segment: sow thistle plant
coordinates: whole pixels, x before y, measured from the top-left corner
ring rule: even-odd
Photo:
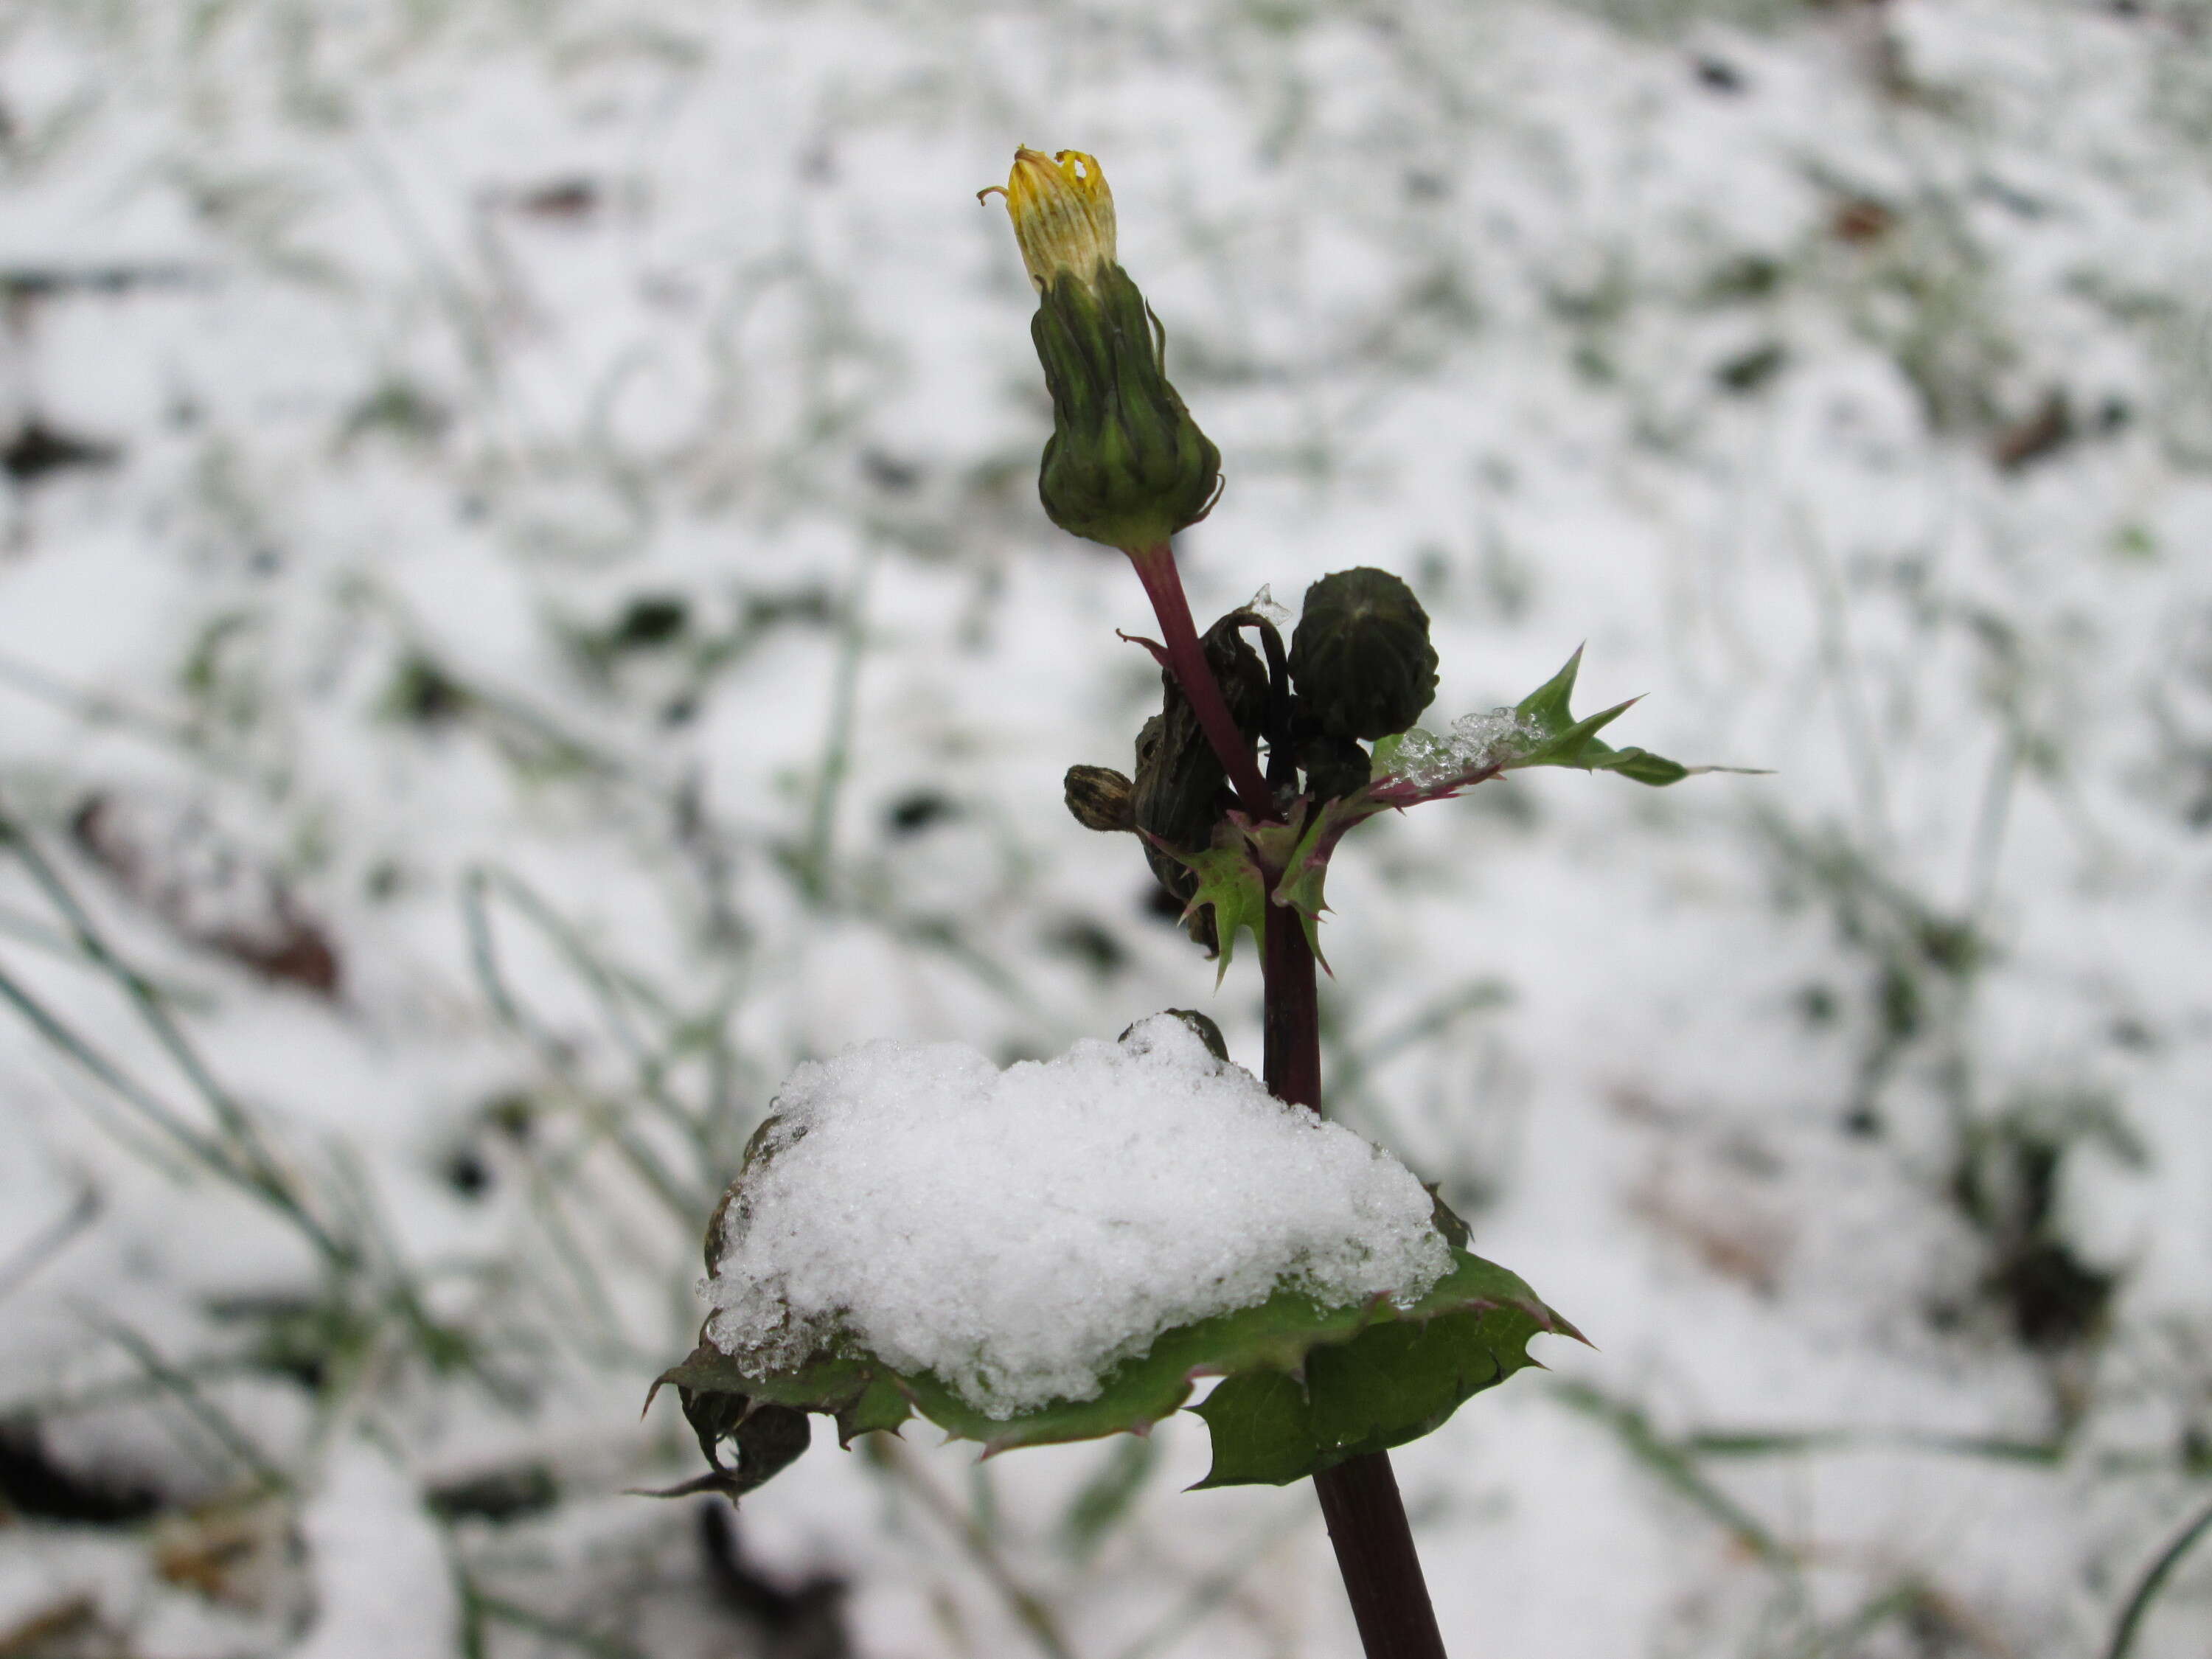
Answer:
[[[1117,258],[1114,199],[1095,158],[1018,149],[1002,195],[1039,302],[1030,327],[1054,406],[1039,493],[1055,525],[1127,556],[1158,617],[1163,705],[1135,736],[1133,772],[1078,764],[1066,776],[1067,808],[1089,830],[1130,835],[1224,975],[1241,934],[1252,935],[1264,974],[1264,1083],[1231,1061],[1218,1028],[1200,1013],[1173,1010],[1050,1061],[1000,1068],[960,1045],[869,1043],[797,1069],[781,1089],[706,1232],[709,1316],[695,1352],[667,1372],[711,1468],[677,1491],[750,1492],[806,1449],[810,1412],[834,1418],[841,1443],[921,1417],[992,1452],[1148,1430],[1218,1378],[1195,1410],[1212,1442],[1207,1486],[1315,1480],[1368,1653],[1443,1653],[1386,1450],[1435,1431],[1466,1401],[1529,1364],[1532,1338],[1580,1334],[1514,1273],[1469,1252],[1468,1226],[1397,1160],[1322,1117],[1316,974],[1327,871],[1340,842],[1361,823],[1532,767],[1611,771],[1650,787],[1676,783],[1693,769],[1600,738],[1629,703],[1578,718],[1570,708],[1580,653],[1521,703],[1429,732],[1417,726],[1438,684],[1427,614],[1404,580],[1376,568],[1341,570],[1311,585],[1288,644],[1261,609],[1237,608],[1198,634],[1177,573],[1171,538],[1209,513],[1220,493],[1219,456],[1166,377],[1164,329]]]

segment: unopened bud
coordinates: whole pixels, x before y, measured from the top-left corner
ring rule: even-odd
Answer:
[[[1327,575],[1309,587],[1288,659],[1302,724],[1327,737],[1373,740],[1411,728],[1436,693],[1437,655],[1429,641],[1429,618],[1408,586],[1397,576],[1374,568],[1360,568]]]

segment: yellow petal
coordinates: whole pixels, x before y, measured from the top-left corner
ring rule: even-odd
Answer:
[[[1087,282],[1100,265],[1115,264],[1117,256],[1115,210],[1110,191],[1095,157],[1066,149],[1048,157],[1038,150],[1019,148],[1005,187],[992,186],[978,192],[979,198],[994,192],[1004,196],[1028,272],[1041,292],[1063,272]]]

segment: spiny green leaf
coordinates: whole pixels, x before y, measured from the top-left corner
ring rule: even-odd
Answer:
[[[1553,735],[1506,761],[1506,770],[1547,764],[1587,769],[1586,757],[1612,752],[1595,740],[1595,734],[1625,714],[1636,700],[1632,699],[1564,726]]]
[[[1307,823],[1303,804],[1286,826],[1296,834],[1289,852],[1280,856],[1279,873],[1273,895],[1273,903],[1292,909],[1299,917],[1317,961],[1328,967],[1318,942],[1318,924],[1321,915],[1328,908],[1324,897],[1324,885],[1329,859],[1342,836],[1358,823],[1386,809],[1363,792],[1325,801]]]
[[[1579,1335],[1510,1272],[1455,1247],[1452,1268],[1419,1301],[1401,1310],[1385,1300],[1333,1308],[1285,1289],[1255,1305],[1162,1332],[1146,1352],[1116,1366],[1091,1400],[1056,1401],[1008,1418],[988,1417],[929,1372],[902,1373],[861,1349],[820,1355],[788,1370],[754,1370],[705,1344],[659,1379],[697,1397],[720,1395],[740,1424],[771,1406],[836,1415],[842,1436],[899,1426],[914,1410],[957,1437],[981,1443],[987,1455],[1018,1447],[1143,1431],[1183,1405],[1199,1377],[1228,1376],[1202,1412],[1217,1436],[1216,1469],[1208,1484],[1295,1479],[1353,1454],[1425,1434],[1466,1398],[1527,1364],[1526,1340],[1539,1331]],[[1231,1410],[1263,1382],[1269,1408],[1255,1419]],[[1286,1415],[1276,1380],[1288,1382],[1302,1404]],[[1363,1346],[1386,1328],[1400,1335]]]
[[[1698,770],[1733,769],[1693,769],[1636,747],[1610,752],[1595,763],[1595,769],[1607,769],[1652,787],[1664,787],[1680,781]]]
[[[1154,846],[1197,876],[1198,886],[1184,913],[1186,920],[1204,907],[1212,906],[1218,947],[1218,985],[1225,973],[1238,930],[1249,929],[1263,951],[1270,903],[1268,872],[1284,871],[1291,897],[1279,883],[1272,902],[1299,908],[1310,943],[1317,946],[1316,930],[1325,850],[1318,865],[1303,869],[1298,854],[1310,842],[1305,829],[1306,804],[1300,802],[1285,822],[1258,824],[1234,811],[1215,827],[1212,846],[1205,852],[1187,856],[1154,837]]]
[[[1540,1328],[1524,1309],[1505,1308],[1444,1315],[1425,1323],[1380,1325],[1343,1346],[1316,1352],[1307,1367],[1306,1382],[1316,1442],[1333,1460],[1387,1449],[1433,1431],[1467,1399],[1530,1363],[1525,1344]]]
[[[1201,1486],[1285,1483],[1368,1452],[1387,1449],[1433,1431],[1465,1401],[1535,1362],[1527,1354],[1528,1340],[1546,1329],[1576,1334],[1502,1269],[1462,1253],[1453,1279],[1491,1278],[1501,1290],[1508,1280],[1524,1294],[1482,1299],[1421,1319],[1417,1313],[1366,1327],[1346,1343],[1315,1346],[1299,1373],[1255,1371],[1228,1378],[1195,1411],[1207,1421],[1213,1442],[1214,1462]]]
[[[841,1447],[848,1445],[858,1435],[873,1431],[896,1431],[912,1414],[912,1402],[893,1378],[884,1376],[872,1376],[859,1395],[836,1413]]]
[[[1665,787],[1699,773],[1748,769],[1716,767],[1689,767],[1639,748],[1613,749],[1595,735],[1634,705],[1635,698],[1577,721],[1571,715],[1570,704],[1583,650],[1579,647],[1559,673],[1520,703],[1516,712],[1540,734],[1536,744],[1504,763],[1506,771],[1539,766],[1559,766],[1593,771],[1611,771],[1650,787]]]
[[[1546,736],[1556,735],[1572,724],[1568,710],[1571,694],[1575,686],[1583,647],[1579,645],[1559,672],[1517,706],[1515,712]]]
[[[1249,929],[1257,947],[1264,951],[1267,904],[1265,878],[1242,831],[1227,821],[1216,826],[1212,846],[1202,853],[1185,855],[1158,837],[1151,837],[1154,846],[1193,872],[1199,883],[1183,913],[1185,921],[1209,905],[1213,910],[1218,959],[1217,986],[1225,975],[1239,929]]]
[[[1302,1384],[1285,1371],[1261,1370],[1224,1380],[1194,1412],[1207,1422],[1213,1462],[1202,1486],[1237,1484],[1288,1484],[1308,1475],[1316,1455],[1310,1404]]]

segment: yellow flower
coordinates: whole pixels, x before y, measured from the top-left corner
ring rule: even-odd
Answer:
[[[978,192],[979,200],[994,192],[1003,195],[1030,276],[1041,293],[1064,273],[1091,285],[1100,267],[1115,265],[1117,258],[1115,216],[1110,189],[1095,157],[1066,149],[1051,155],[1019,147],[1006,186],[990,186]]]

